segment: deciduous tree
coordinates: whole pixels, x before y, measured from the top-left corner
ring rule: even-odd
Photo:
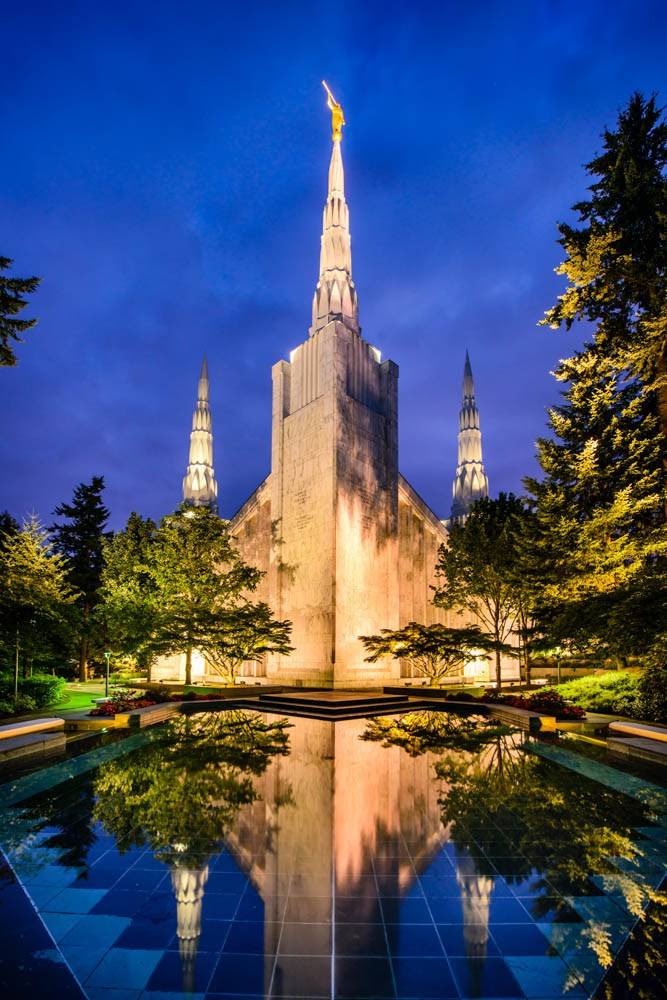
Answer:
[[[495,648],[495,643],[476,626],[451,628],[438,623],[427,625],[411,622],[402,628],[395,630],[383,629],[379,634],[359,637],[370,655],[366,657],[366,662],[374,662],[386,656],[409,660],[428,679],[431,686],[438,686],[445,678],[454,674],[460,675],[466,662],[487,657],[491,649]]]
[[[497,687],[502,685],[501,658],[506,650],[520,610],[522,593],[515,574],[515,566],[524,508],[520,499],[511,494],[500,493],[497,499],[483,498],[476,502],[464,523],[452,526],[447,544],[441,546],[436,572],[439,582],[434,602],[437,606],[456,609],[474,615],[493,644]]]

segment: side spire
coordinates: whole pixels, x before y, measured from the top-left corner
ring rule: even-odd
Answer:
[[[198,383],[197,401],[193,412],[192,425],[190,436],[189,461],[183,483],[183,501],[197,506],[202,505],[216,506],[218,490],[213,467],[213,445],[212,422],[209,400],[209,378],[207,361],[204,355]]]
[[[333,320],[338,319],[357,332],[359,331],[357,293],[352,279],[351,252],[351,238],[349,226],[349,212],[344,195],[344,171],[341,151],[342,131],[345,121],[342,109],[323,80],[323,85],[327,93],[327,103],[332,115],[332,139],[333,145],[329,169],[327,202],[324,207],[320,257],[320,275],[313,298],[311,336]]]
[[[479,411],[476,404],[473,376],[469,355],[466,350],[462,392],[462,404],[459,417],[458,448],[458,462],[453,484],[453,500],[451,510],[451,521],[456,522],[465,519],[475,501],[488,495],[488,482],[483,463]]]

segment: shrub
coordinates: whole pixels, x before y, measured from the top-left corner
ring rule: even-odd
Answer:
[[[639,680],[638,686],[637,709],[640,717],[649,721],[660,722],[667,722],[667,666],[648,666]]]
[[[62,698],[65,688],[65,682],[61,677],[36,674],[27,678],[20,678],[18,686],[19,696],[29,699],[34,703],[32,708],[23,708],[22,711],[34,711],[57,702]],[[14,679],[12,675],[5,674],[0,677],[0,701],[13,703]]]
[[[636,672],[624,671],[613,671],[598,675],[593,675],[566,682],[558,686],[556,690],[565,698],[572,701],[588,711],[633,716],[642,715],[637,703],[640,677]]]
[[[13,697],[7,698],[4,697],[0,699],[0,717],[6,717],[29,713],[36,711],[38,707],[34,699],[27,695],[19,693],[18,699],[15,704]]]

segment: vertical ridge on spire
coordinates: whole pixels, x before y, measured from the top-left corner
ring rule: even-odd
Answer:
[[[323,226],[320,255],[320,273],[313,299],[311,336],[334,319],[338,319],[359,333],[357,294],[352,277],[351,252],[351,238],[349,226],[349,212],[344,193],[344,170],[341,149],[343,119],[342,110],[327,88],[333,123],[333,143],[328,175],[328,193],[323,215]]]
[[[458,461],[453,484],[453,499],[450,518],[452,522],[460,522],[464,520],[476,500],[488,496],[488,482],[483,463],[479,411],[476,404],[473,375],[468,351],[466,349],[462,391],[462,404],[459,416],[458,449]]]
[[[204,355],[198,382],[197,401],[193,412],[192,427],[190,435],[189,460],[183,483],[183,500],[189,504],[216,506],[218,489],[213,466],[213,445],[212,420],[209,402],[209,377],[207,361]]]

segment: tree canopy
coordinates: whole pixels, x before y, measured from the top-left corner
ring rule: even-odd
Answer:
[[[103,586],[104,604],[100,612],[105,616],[110,639],[119,650],[151,659],[159,655],[186,654],[186,683],[190,683],[193,650],[201,652],[213,668],[231,681],[242,662],[260,659],[266,652],[289,653],[290,622],[275,620],[267,604],[250,599],[263,574],[243,560],[230,535],[228,523],[204,506],[195,507],[184,505],[161,520],[159,527],[132,515],[124,532],[119,533],[107,547]]]
[[[437,686],[448,676],[461,674],[467,661],[486,658],[495,645],[477,626],[453,628],[437,623],[427,625],[411,622],[398,630],[382,629],[379,634],[359,637],[370,655],[366,657],[366,662],[376,662],[383,657],[390,656],[397,659],[408,659],[429,681],[430,685]]]
[[[497,686],[501,686],[501,656],[510,650],[508,642],[515,627],[523,595],[521,582],[516,576],[515,567],[525,512],[523,502],[512,494],[500,493],[497,499],[483,498],[475,502],[464,523],[452,525],[447,544],[440,547],[437,568],[438,585],[434,602],[437,606],[467,612],[476,617],[494,650]]]
[[[554,374],[563,387],[561,403],[549,410],[549,436],[538,440],[538,458],[543,475],[526,480],[538,521],[533,563],[541,568],[543,586],[541,616],[549,640],[584,647],[614,650],[621,656],[655,652],[657,643],[667,653],[667,642],[662,624],[667,606],[665,512],[666,508],[667,374],[665,363],[667,340],[667,128],[655,98],[634,94],[619,115],[615,129],[603,133],[603,151],[585,167],[593,179],[589,197],[574,205],[579,225],[561,224],[558,232],[567,257],[557,270],[568,279],[567,288],[542,321],[553,328],[585,322],[592,335],[582,349],[560,363]]]
[[[10,657],[10,649],[21,656],[25,672],[34,659],[45,659],[56,650],[61,650],[69,638],[73,626],[71,609],[78,596],[69,582],[66,562],[62,556],[53,551],[46,531],[35,518],[30,518],[20,530],[4,534],[0,552],[0,636],[6,662]]]

